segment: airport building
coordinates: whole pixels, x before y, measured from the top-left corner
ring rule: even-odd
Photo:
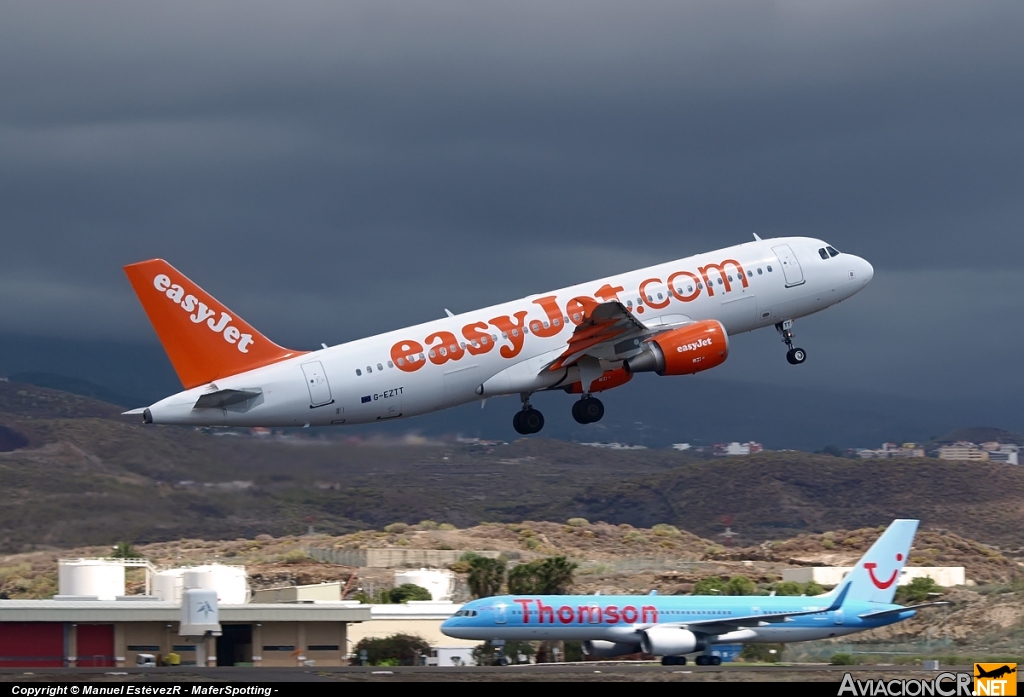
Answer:
[[[143,560],[92,560],[61,560],[59,570],[59,595],[47,600],[0,600],[0,667],[43,667],[72,666],[121,667],[177,658],[183,665],[212,666],[252,665],[259,666],[344,665],[349,660],[349,627],[372,619],[370,606],[351,601],[308,599],[299,593],[270,602],[252,602],[243,568],[217,565],[159,571]],[[219,635],[183,636],[184,597],[193,589],[211,593]],[[146,568],[146,595],[124,595],[125,567],[138,566]]]

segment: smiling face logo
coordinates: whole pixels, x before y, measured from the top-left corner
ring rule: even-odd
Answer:
[[[899,569],[894,569],[890,578],[885,581],[880,581],[876,576],[874,570],[877,568],[878,564],[874,562],[865,562],[863,567],[867,570],[872,583],[878,588],[884,590],[889,588],[896,580],[899,573]],[[902,562],[903,558],[903,554],[896,553],[896,562]]]

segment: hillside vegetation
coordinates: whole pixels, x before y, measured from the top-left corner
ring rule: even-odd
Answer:
[[[9,452],[0,452],[0,553],[132,541],[138,544],[192,538],[216,540],[302,534],[311,524],[317,532],[335,535],[428,519],[468,529],[482,521],[565,520],[575,517],[645,528],[664,523],[716,541],[727,519],[740,546],[787,538],[800,534],[885,525],[896,517],[920,517],[923,530],[947,531],[1013,552],[1024,546],[1024,467],[984,463],[968,464],[932,460],[860,461],[790,452],[764,453],[748,457],[704,459],[670,450],[617,451],[537,438],[493,446],[381,438],[370,442],[346,438],[344,430],[306,430],[259,437],[238,431],[145,426],[109,404],[45,388],[0,382],[0,423]]]

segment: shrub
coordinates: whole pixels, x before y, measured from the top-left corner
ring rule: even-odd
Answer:
[[[590,524],[587,519],[583,518],[575,517],[577,518],[570,518],[567,522],[569,526],[576,527],[584,527]]]
[[[430,645],[424,640],[418,636],[405,634],[397,634],[382,638],[366,638],[358,642],[353,650],[357,657],[364,649],[367,654],[367,662],[374,666],[416,665],[419,655],[430,655]]]
[[[449,523],[442,523],[438,525],[438,530],[443,530],[447,531],[451,530],[455,530],[456,528],[455,526]]]
[[[785,645],[783,644],[745,644],[739,656],[740,660],[751,662],[777,662],[781,660]]]
[[[428,590],[420,586],[410,583],[406,583],[392,589],[389,593],[390,602],[395,604],[404,603],[411,601],[427,601],[432,600],[432,596]]]
[[[431,520],[423,520],[416,526],[421,530],[435,530],[439,528],[439,525],[435,521]]]
[[[707,577],[696,582],[693,588],[692,595],[722,595],[726,594],[726,581],[719,577]]]
[[[804,590],[802,584],[794,581],[784,581],[775,584],[773,588],[777,596],[799,596],[803,594]]]
[[[725,590],[725,594],[735,596],[748,596],[757,594],[757,587],[753,580],[741,575],[731,577],[726,585]]]
[[[913,579],[909,584],[898,587],[896,594],[896,602],[901,603],[917,603],[929,601],[933,594],[940,594],[944,592],[942,587],[929,577],[919,577]]]
[[[398,534],[406,532],[410,526],[404,523],[400,522],[396,522],[385,526],[384,531],[388,533],[394,533]]]
[[[831,665],[855,665],[855,660],[853,655],[846,653],[837,653],[832,655],[830,662]]]
[[[655,524],[652,529],[652,534],[656,536],[665,537],[679,537],[681,534],[679,530],[675,526],[667,524]]]

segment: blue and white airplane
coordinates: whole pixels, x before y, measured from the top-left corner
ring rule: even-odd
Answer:
[[[696,665],[718,665],[721,659],[710,652],[715,644],[797,642],[840,636],[895,623],[914,616],[917,609],[947,603],[933,602],[910,606],[893,605],[897,582],[910,550],[919,520],[895,520],[838,586],[826,594],[818,596],[625,596],[497,596],[470,601],[440,627],[443,633],[454,638],[488,640],[581,640],[587,656],[606,658],[640,652],[661,656],[663,665],[685,665],[687,654],[698,652]]]

